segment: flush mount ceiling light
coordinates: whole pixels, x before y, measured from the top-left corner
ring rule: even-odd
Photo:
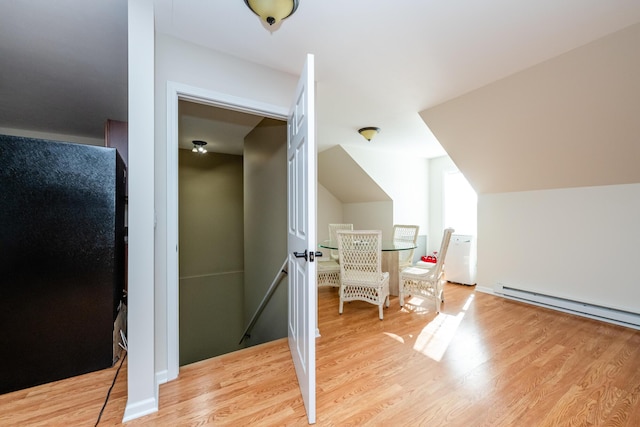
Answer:
[[[207,142],[199,140],[194,140],[192,141],[193,145],[192,152],[197,153],[203,154],[207,152],[206,148],[203,147],[208,144],[207,143]]]
[[[365,127],[358,130],[358,131],[367,141],[371,141],[372,138],[380,132],[380,128],[376,127]]]
[[[292,15],[296,10],[300,0],[244,0],[246,5],[257,15],[259,16],[261,20],[272,26]]]

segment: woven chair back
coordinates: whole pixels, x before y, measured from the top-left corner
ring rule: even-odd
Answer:
[[[419,228],[419,226],[415,225],[394,225],[393,230],[393,241],[403,241],[410,242],[416,244]],[[399,251],[398,255],[400,264],[402,264],[406,262],[411,263],[413,259],[414,253],[414,249]]]
[[[340,260],[341,274],[341,279],[345,282],[359,282],[363,283],[380,281],[379,280],[382,275],[381,268],[381,236],[382,234],[380,230],[359,230],[357,231],[338,231],[338,248]]]
[[[329,231],[329,237],[331,242],[337,242],[337,231],[343,230],[347,230],[349,231],[353,230],[353,224],[339,224],[336,223],[328,225]],[[330,258],[335,261],[338,261],[338,250],[330,250]]]

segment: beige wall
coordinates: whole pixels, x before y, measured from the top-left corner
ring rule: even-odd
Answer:
[[[180,364],[183,365],[240,349],[238,342],[242,332],[244,244],[243,209],[243,156],[214,153],[210,152],[203,155],[193,153],[189,150],[179,149],[179,245],[180,327],[179,336]]]
[[[265,118],[245,139],[244,164],[244,213],[245,245],[244,249],[245,269],[244,292],[244,321],[245,325],[249,322],[268,290],[274,278],[278,274],[287,255],[287,197],[286,122]],[[276,291],[263,312],[246,342],[250,346],[287,336],[287,277],[279,283]]]
[[[350,223],[354,225],[354,229],[365,230],[382,230],[383,240],[391,239],[393,234],[393,202],[389,201],[387,202],[351,203],[347,203],[343,204],[343,218],[346,223]]]
[[[316,223],[317,227],[317,239],[318,243],[329,239],[329,235],[328,224],[333,223],[343,223],[343,205],[337,198],[322,185],[318,182],[317,189],[317,219]]]

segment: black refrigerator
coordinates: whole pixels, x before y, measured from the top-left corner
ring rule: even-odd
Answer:
[[[124,286],[126,175],[124,164],[116,149],[55,141],[0,135],[0,393],[5,393],[105,368],[113,365],[113,328]]]

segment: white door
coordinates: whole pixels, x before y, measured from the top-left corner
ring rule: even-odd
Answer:
[[[288,119],[288,141],[287,145],[288,187],[288,340],[299,384],[310,424],[314,424],[316,416],[315,343],[316,315],[316,264],[315,259],[316,237],[316,164],[314,105],[314,55],[308,55],[296,90],[296,94]]]

